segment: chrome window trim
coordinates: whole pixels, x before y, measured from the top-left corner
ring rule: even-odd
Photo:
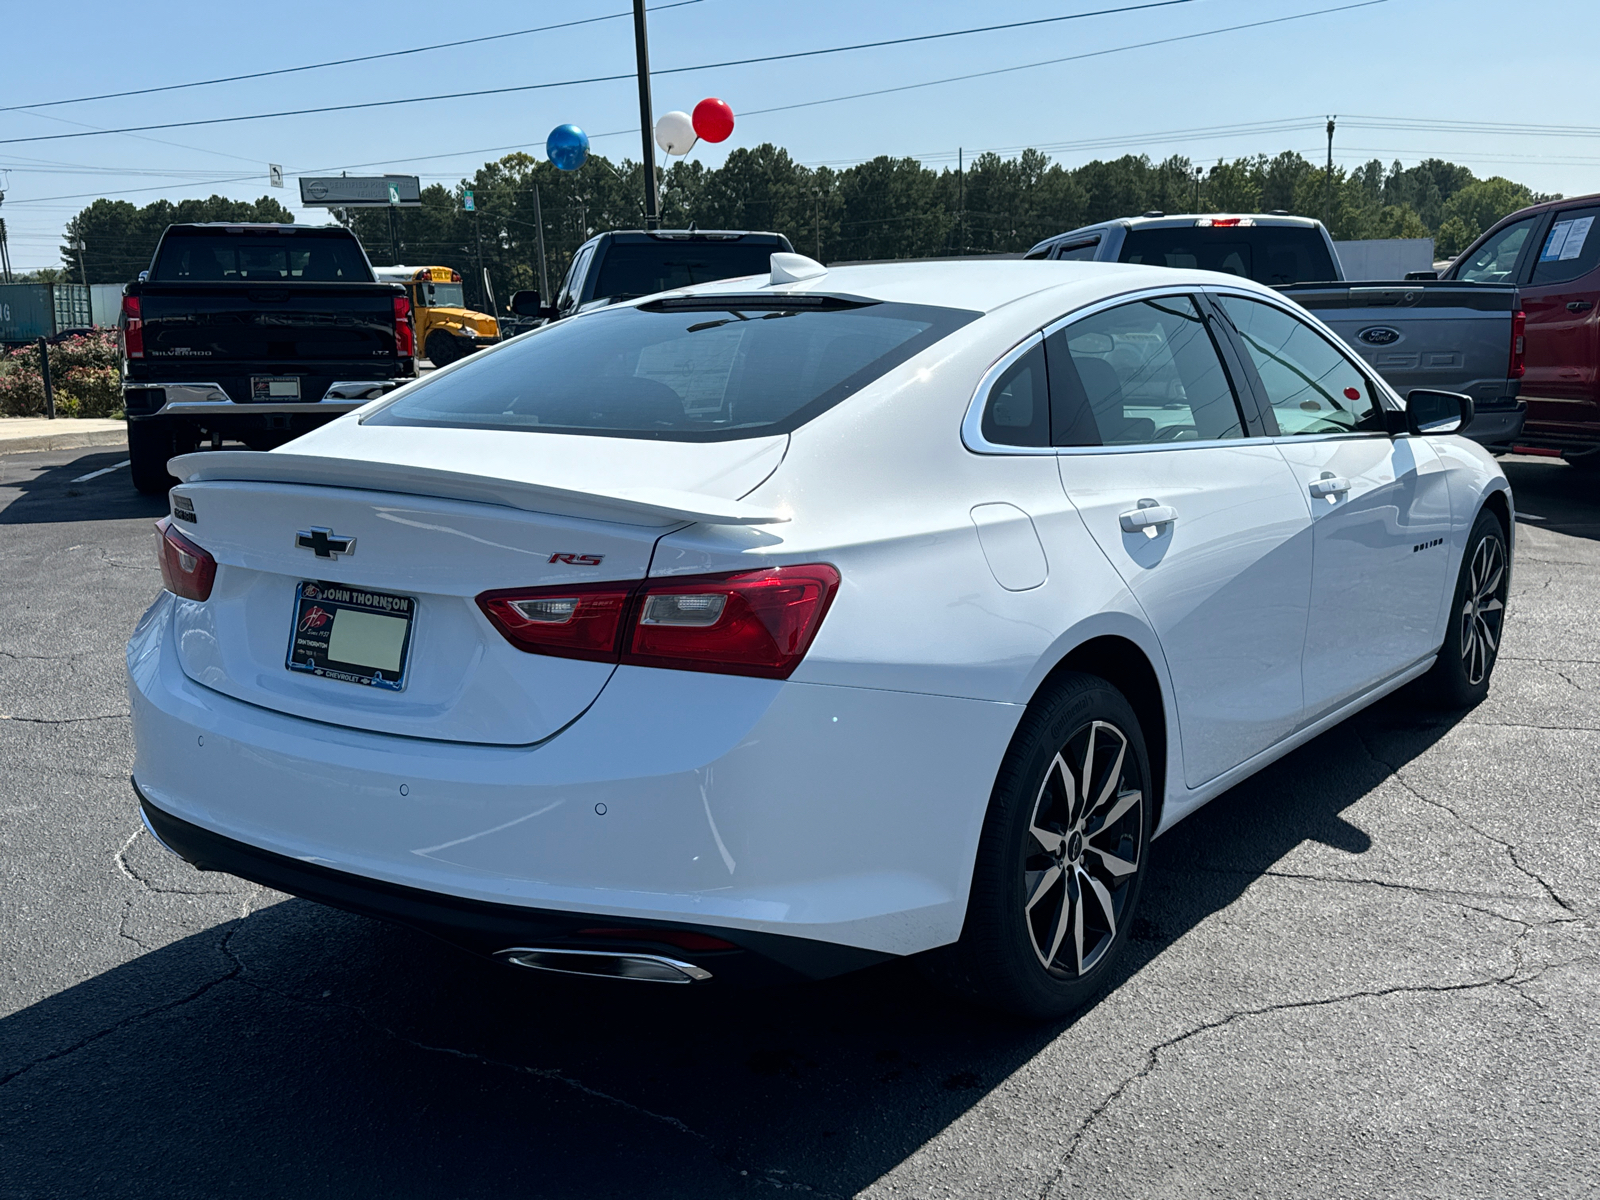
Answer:
[[[1116,449],[1111,447],[1031,447],[1007,446],[988,442],[982,435],[982,414],[989,392],[1001,373],[1031,348],[1066,326],[1101,311],[1127,303],[1148,299],[1172,296],[1188,296],[1203,289],[1197,286],[1169,285],[1164,287],[1142,288],[1093,301],[1054,320],[1043,328],[1028,335],[999,358],[981,378],[974,391],[962,423],[962,440],[965,448],[974,453],[989,455],[1056,455],[1065,450],[1091,450]],[[1210,443],[1185,443],[1189,445]]]
[[[989,442],[982,434],[982,417],[991,390],[1003,373],[1030,351],[1043,345],[1044,334],[1036,330],[1002,355],[982,376],[969,403],[962,427],[962,441],[968,449],[981,454],[1045,456],[1053,455],[1055,447],[1048,446],[1019,446],[1003,445]]]

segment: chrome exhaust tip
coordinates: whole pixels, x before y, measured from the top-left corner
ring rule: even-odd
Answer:
[[[518,967],[564,974],[678,984],[692,984],[712,979],[711,973],[700,966],[659,955],[639,952],[593,950],[547,947],[543,948],[515,947],[497,951],[494,956]]]

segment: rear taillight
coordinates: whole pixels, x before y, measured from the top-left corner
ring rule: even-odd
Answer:
[[[1521,379],[1525,374],[1525,333],[1526,317],[1524,311],[1518,310],[1513,316],[1510,354],[1508,368],[1508,378]]]
[[[125,296],[122,301],[123,333],[125,354],[130,358],[140,358],[144,356],[141,309],[139,297]]]
[[[415,336],[411,321],[411,304],[408,298],[400,295],[393,298],[393,307],[396,353],[397,357],[415,357]]]
[[[158,553],[164,587],[179,597],[199,601],[207,600],[212,590],[217,564],[211,554],[178,532],[170,518],[163,518],[155,524],[161,539]]]
[[[478,605],[499,631],[518,648],[532,653],[604,661],[616,661],[623,619],[636,584],[618,583],[555,588],[515,589],[482,593],[477,598]]]
[[[476,599],[496,628],[516,647],[530,652],[653,667],[784,679],[799,665],[816,634],[841,580],[836,569],[824,563],[703,576],[648,580],[639,583],[508,590],[485,593]]]

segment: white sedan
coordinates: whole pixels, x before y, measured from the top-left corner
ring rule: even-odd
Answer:
[[[1095,263],[975,262],[824,268],[796,255],[775,255],[771,274],[694,287],[562,321],[438,372],[273,452],[184,455],[160,532],[165,588],[128,646],[140,808],[154,836],[194,864],[436,933],[521,968],[688,984],[820,976],[914,954],[946,981],[1010,1010],[1046,1017],[1072,1011],[1100,986],[1128,933],[1154,837],[1249,774],[1410,680],[1453,707],[1484,697],[1500,641],[1512,546],[1512,494],[1493,458],[1455,433],[1471,418],[1470,400],[1441,392],[1396,396],[1312,318],[1265,287],[1217,274]]]

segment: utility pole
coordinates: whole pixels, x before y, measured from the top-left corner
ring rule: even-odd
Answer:
[[[820,241],[820,189],[813,188],[814,200],[815,253],[815,261],[821,262]]]
[[[641,125],[642,153],[642,167],[644,178],[644,210],[646,229],[660,228],[659,201],[656,178],[653,132],[653,123],[645,0],[633,0],[634,22]]]
[[[540,269],[541,297],[543,305],[553,304],[553,298],[550,294],[546,264],[546,249],[539,189],[535,183],[533,191]]]
[[[73,234],[73,247],[76,252],[80,268],[80,281],[86,289],[87,287],[86,269],[84,263],[84,254],[85,244],[80,234]]]
[[[957,254],[965,254],[966,234],[964,200],[964,148],[958,147],[958,173]]]
[[[1334,117],[1330,116],[1327,122],[1326,130],[1327,134],[1327,162],[1325,182],[1325,197],[1323,217],[1323,223],[1325,227],[1331,227],[1331,214],[1333,190],[1333,162],[1332,155],[1333,141],[1336,123]]]
[[[479,286],[483,288],[486,275],[483,260],[481,234],[481,218],[476,205],[474,191],[468,188],[464,193],[463,199],[466,206],[473,214],[473,218]],[[491,303],[485,287],[482,299],[485,303]]]
[[[0,272],[5,283],[13,282],[7,242],[5,222],[3,218],[0,218]],[[3,205],[4,197],[4,192],[0,190],[0,205]]]
[[[1202,167],[1196,166],[1193,170],[1194,192],[1193,212],[1198,213],[1200,210],[1200,193],[1201,183],[1204,171]]]

